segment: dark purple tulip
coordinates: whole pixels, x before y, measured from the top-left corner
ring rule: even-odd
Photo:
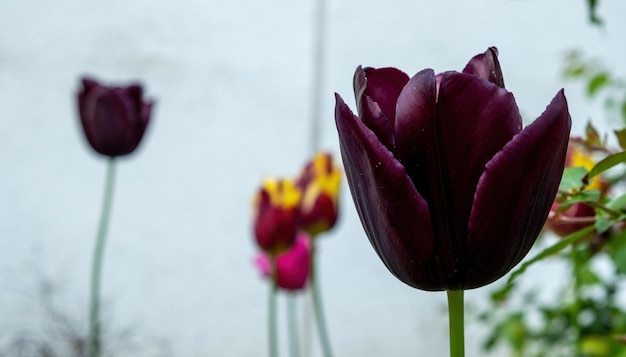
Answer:
[[[85,78],[82,82],[82,87],[78,95],[78,104],[81,123],[87,139],[94,150],[103,155],[113,157],[129,154],[135,150],[142,138],[149,121],[153,103],[144,101],[142,97],[142,87],[138,85],[131,85],[124,87],[109,87],[102,85],[94,80]]]
[[[413,287],[425,290],[454,290],[475,288],[491,283],[504,275],[526,255],[540,232],[555,197],[563,170],[571,123],[563,91],[558,92],[543,114],[532,124],[522,130],[522,121],[513,95],[505,89],[496,49],[492,48],[472,59],[463,72],[446,72],[437,76],[431,69],[423,70],[411,78],[395,68],[357,68],[354,79],[358,118],[337,94],[335,114],[346,175],[357,210],[369,240],[388,269],[400,280]]]

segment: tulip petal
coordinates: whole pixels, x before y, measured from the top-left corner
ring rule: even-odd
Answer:
[[[279,286],[284,289],[293,291],[303,289],[308,279],[310,268],[310,247],[309,238],[304,235],[299,235],[298,238],[290,250],[277,257],[277,281]]]
[[[361,101],[362,105],[359,114],[359,116],[364,124],[371,130],[372,130],[379,139],[381,143],[391,151],[395,153],[396,147],[394,133],[390,122],[384,114],[376,102],[374,102],[369,96],[364,96]]]
[[[512,94],[501,88],[472,75],[455,72],[447,72],[442,75],[437,93],[437,81],[432,70],[424,70],[415,75],[403,90],[398,99],[396,131],[397,156],[404,165],[417,190],[428,203],[436,237],[435,251],[438,257],[436,270],[442,286],[452,290],[461,288],[465,280],[464,258],[466,250],[467,224],[471,210],[474,192],[485,165],[521,128],[521,118]]]
[[[368,67],[364,69],[359,66],[356,70],[354,76],[354,86],[358,115],[366,126],[372,130],[383,144],[391,151],[395,153],[395,141],[393,129],[394,124],[396,100],[403,86],[408,80],[407,75],[400,71],[394,68],[386,68],[376,69]]]
[[[140,142],[146,129],[150,117],[151,103],[145,103],[142,101],[143,89],[138,85],[132,85],[128,87],[120,88],[117,97],[124,107],[126,114],[126,125],[129,126],[128,135],[125,141],[128,153],[134,151]]]
[[[485,285],[503,276],[527,254],[544,224],[557,191],[563,170],[571,124],[565,97],[561,90],[538,119],[513,138],[487,165],[478,185],[469,222],[468,243],[469,259],[467,263],[468,273],[465,288],[469,289]]]
[[[485,165],[521,128],[521,120],[513,96],[505,90],[475,76],[456,72],[442,74],[437,94],[437,80],[432,70],[424,70],[415,75],[404,88],[398,99],[396,126],[397,157],[403,163],[417,190],[428,203],[436,237],[437,272],[439,281],[447,289],[460,289],[465,280],[464,258],[466,250],[467,224],[471,210],[474,192]]]
[[[280,254],[276,258],[277,282],[279,287],[286,290],[293,291],[300,290],[305,286],[310,270],[310,248],[309,237],[305,234],[300,234],[290,249]],[[272,272],[271,259],[269,255],[265,253],[260,253],[254,258],[253,262],[263,276],[270,279]]]
[[[427,154],[434,151],[433,142],[429,137],[433,135],[433,126],[435,115],[436,93],[436,82],[433,70],[427,69],[421,71],[411,78],[399,96],[396,111],[395,134],[397,149],[396,157],[404,166],[420,194],[428,200],[430,195],[428,176],[428,171],[425,167]]]
[[[393,155],[379,140],[374,133],[363,124],[351,111],[340,96],[336,94],[336,104],[335,115],[344,166],[355,205],[370,242],[388,269],[402,281],[411,286],[426,290],[441,290],[433,270],[435,258],[433,254],[434,236],[427,203],[417,191],[402,165],[395,159]],[[407,231],[415,234],[407,236]]]
[[[393,129],[396,108],[396,103],[399,95],[403,88],[409,80],[409,77],[403,72],[395,68],[390,67],[377,69],[369,67],[363,69],[359,66],[356,71],[354,77],[354,88],[357,99],[357,109],[360,117],[362,117],[361,108],[362,104],[361,101],[363,96],[368,96],[377,104],[384,115],[390,122]]]
[[[467,235],[467,225],[477,185],[486,163],[497,153],[521,130],[522,120],[512,94],[504,89],[471,75],[453,72],[448,72],[443,76],[439,90],[436,112],[435,131],[429,140],[434,140],[433,146],[440,146],[433,151],[438,154],[440,177],[432,176],[436,181],[431,181],[431,187],[440,187],[442,192],[434,194],[433,200],[447,202],[446,211],[449,217],[438,217],[438,223],[451,227],[451,239],[464,241]]]
[[[463,73],[471,74],[487,80],[504,89],[504,81],[500,65],[497,57],[498,55],[498,51],[496,47],[490,47],[487,51],[482,54],[477,55],[471,59],[464,69]]]

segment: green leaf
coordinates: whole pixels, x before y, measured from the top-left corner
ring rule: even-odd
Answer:
[[[610,79],[609,75],[605,72],[600,72],[591,78],[588,84],[587,91],[588,95],[591,97],[597,94],[598,92],[609,84]]]
[[[597,163],[595,165],[589,172],[587,179],[589,181],[599,174],[621,163],[626,162],[626,150],[618,153],[610,155],[605,158]]]
[[[597,190],[588,190],[586,191],[582,191],[573,196],[569,199],[559,204],[558,209],[557,207],[557,212],[562,212],[570,208],[573,204],[578,203],[594,202],[598,202],[601,196],[601,192]]]
[[[582,76],[586,73],[587,69],[584,64],[576,63],[570,65],[566,68],[564,72],[564,76],[567,78],[577,78]]]
[[[586,356],[608,356],[610,353],[610,341],[607,337],[603,336],[592,335],[588,335],[583,337],[580,342],[580,351]]]
[[[587,0],[589,9],[589,19],[592,24],[597,25],[602,25],[602,21],[597,15],[596,7],[597,7],[598,0]]]
[[[598,234],[601,234],[607,231],[615,222],[612,220],[605,217],[598,216],[596,219],[595,224],[595,229]]]
[[[583,264],[578,270],[576,274],[578,282],[581,286],[595,285],[601,282],[599,276],[591,270],[591,267],[587,264]]]
[[[524,320],[524,315],[520,313],[512,315],[505,321],[501,327],[501,333],[502,337],[506,339],[510,345],[514,348],[515,351],[522,351],[528,335],[527,327]]]
[[[621,110],[622,119],[626,122],[626,97],[622,103]]]
[[[568,191],[582,188],[583,184],[582,180],[587,174],[587,170],[582,167],[569,167],[565,169],[559,186],[559,190]]]
[[[572,244],[585,237],[594,230],[594,227],[589,226],[567,236],[559,241],[553,245],[545,249],[537,255],[531,259],[525,262],[510,275],[506,285],[511,285],[519,275],[523,274],[531,265],[548,257],[553,256]]]
[[[626,273],[626,245],[619,247],[613,258],[616,268],[619,273]]]
[[[625,129],[617,130],[614,131],[619,143],[620,147],[624,150],[626,150],[626,127]],[[626,120],[626,102],[624,108],[625,112],[623,114],[624,120]]]
[[[615,210],[622,210],[626,209],[626,193],[624,193],[608,202],[606,205],[609,208]]]
[[[595,145],[602,146],[602,143],[598,132],[595,128],[591,123],[592,122],[588,122],[586,127],[585,130],[586,136],[585,143],[589,145]]]

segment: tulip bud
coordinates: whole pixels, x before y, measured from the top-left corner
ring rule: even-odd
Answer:
[[[318,153],[305,167],[298,181],[298,186],[301,187],[303,194],[299,212],[299,222],[300,228],[308,233],[313,237],[320,233],[330,230],[336,223],[338,215],[338,200],[339,188],[341,177],[341,170],[333,164],[333,159],[331,155],[327,153]]]
[[[254,233],[259,247],[270,254],[275,255],[289,249],[295,240],[297,229],[297,210],[301,198],[301,194],[294,181],[287,179],[280,180],[270,179],[266,179],[254,200]]]
[[[301,233],[293,245],[290,249],[278,255],[276,259],[277,283],[278,287],[287,290],[293,291],[303,289],[306,284],[309,275],[310,267],[310,250],[311,248],[309,238],[306,234]],[[264,276],[269,278],[272,274],[272,269],[270,261],[270,257],[266,254],[262,253],[256,257],[254,262]]]
[[[139,145],[149,121],[153,103],[142,99],[142,87],[138,85],[131,85],[123,87],[107,87],[91,79],[83,79],[81,89],[78,94],[78,106],[80,119],[86,138],[93,149],[100,154],[112,157],[130,154]]]

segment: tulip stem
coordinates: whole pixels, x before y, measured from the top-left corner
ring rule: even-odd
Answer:
[[[276,257],[272,256],[270,257],[271,275],[271,280],[268,303],[268,335],[269,357],[278,357],[278,347],[277,324],[277,315],[276,306],[278,285],[277,282],[277,269]]]
[[[101,354],[101,342],[100,293],[103,256],[108,226],[111,212],[115,173],[115,161],[114,157],[110,157],[107,163],[107,169],[103,202],[101,212],[101,216],[97,233],[92,263],[90,309],[89,312],[90,321],[89,326],[89,353],[90,357],[99,357]]]
[[[299,348],[300,348],[299,343],[298,332],[299,334],[298,325],[297,313],[296,304],[296,296],[293,292],[287,295],[287,309],[288,325],[289,341],[290,357],[299,357],[300,353]]]
[[[318,333],[323,354],[324,357],[332,357],[333,355],[331,349],[322,303],[319,290],[319,285],[315,270],[316,270],[317,266],[314,261],[315,257],[315,240],[314,236],[311,240],[311,250],[310,254],[311,260],[310,283],[311,293],[315,317],[318,329]]]
[[[464,298],[463,296],[464,290],[459,290],[455,291],[447,291],[449,316],[450,357],[464,357]]]

